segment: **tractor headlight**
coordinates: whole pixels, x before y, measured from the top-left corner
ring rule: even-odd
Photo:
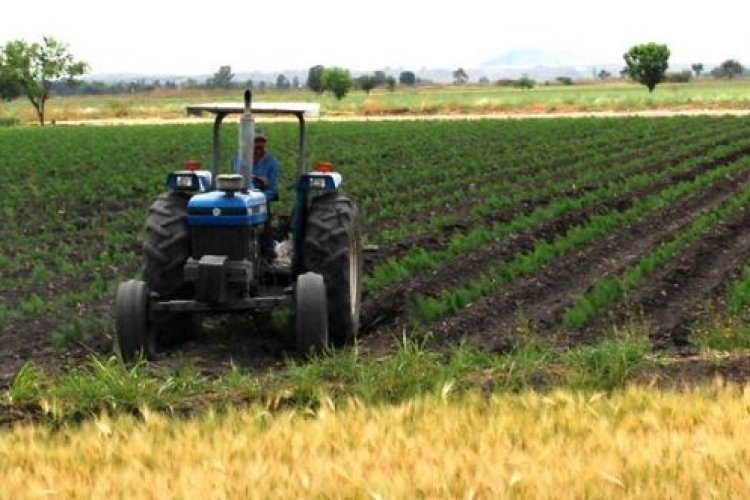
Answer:
[[[191,175],[187,176],[177,176],[176,179],[176,186],[178,189],[181,188],[188,188],[188,189],[193,187],[193,177],[194,176]]]
[[[325,190],[327,187],[326,177],[311,177],[310,180],[310,188],[312,189],[316,189]]]
[[[167,175],[167,187],[172,190],[189,191],[197,191],[201,190],[201,186],[199,178],[196,174],[190,171],[175,171],[177,172],[172,172]]]

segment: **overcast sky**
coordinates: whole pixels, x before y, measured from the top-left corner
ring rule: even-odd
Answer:
[[[72,53],[90,64],[92,73],[202,74],[214,73],[220,65],[230,64],[234,72],[303,69],[319,64],[367,71],[387,67],[404,69],[474,67],[509,50],[531,48],[565,51],[591,64],[622,63],[622,55],[632,44],[654,41],[669,45],[673,63],[703,62],[707,66],[733,57],[750,66],[750,2],[722,0],[693,3],[652,0],[622,0],[618,2],[579,0],[535,0],[510,2],[467,0],[448,2],[398,0],[354,1],[315,0],[307,1],[240,1],[228,0],[177,2],[130,0],[119,2],[69,0],[4,1],[0,13],[0,44],[15,39],[36,41],[46,34],[68,43]]]

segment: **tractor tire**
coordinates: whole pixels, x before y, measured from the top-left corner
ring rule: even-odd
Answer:
[[[325,283],[322,275],[309,272],[298,276],[295,291],[295,344],[297,351],[303,354],[322,352],[328,347],[329,340],[328,329],[328,312]]]
[[[115,340],[121,356],[124,362],[129,363],[141,357],[147,358],[153,355],[155,342],[154,333],[149,317],[149,291],[144,281],[130,280],[119,285],[116,293],[115,304]]]
[[[306,222],[303,246],[303,266],[306,271],[317,273],[324,277],[327,294],[329,335],[332,346],[337,347],[353,342],[357,335],[359,327],[363,262],[361,236],[357,218],[358,210],[354,202],[348,197],[340,193],[329,193],[313,199]]]
[[[192,284],[185,281],[183,268],[191,252],[191,245],[187,222],[187,208],[189,197],[176,192],[165,192],[158,195],[150,207],[146,223],[146,237],[143,247],[143,277],[149,289],[157,294],[161,300],[189,299],[194,296]],[[156,339],[160,347],[171,347],[184,340],[196,336],[200,329],[202,315],[194,313],[165,313],[154,319],[153,326]]]
[[[157,292],[162,299],[183,298],[188,286],[184,280],[183,267],[190,255],[190,238],[187,223],[187,206],[189,198],[181,194],[173,192],[167,192],[159,194],[149,208],[149,212],[146,223],[146,239],[143,245],[144,267],[143,276],[151,291]]]

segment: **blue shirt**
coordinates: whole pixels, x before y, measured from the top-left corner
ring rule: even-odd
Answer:
[[[267,153],[261,158],[259,162],[254,164],[252,168],[252,175],[264,177],[268,179],[268,184],[264,187],[259,184],[256,180],[252,180],[253,188],[263,191],[268,201],[274,201],[279,199],[278,182],[279,172],[279,168],[277,160],[274,156]],[[235,153],[233,160],[233,165],[235,172],[239,173],[240,163],[239,153]]]

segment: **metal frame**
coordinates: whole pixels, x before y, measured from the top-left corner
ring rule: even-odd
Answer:
[[[293,115],[297,118],[299,125],[299,139],[297,164],[299,175],[304,175],[307,171],[306,160],[307,132],[305,116],[318,116],[320,107],[319,103],[265,103],[261,102],[251,104],[251,112],[261,114]],[[188,116],[202,116],[204,112],[215,115],[213,126],[212,161],[212,171],[214,182],[219,172],[219,166],[221,162],[221,126],[225,117],[231,114],[242,114],[246,111],[243,103],[208,103],[204,104],[191,105],[186,108]]]

